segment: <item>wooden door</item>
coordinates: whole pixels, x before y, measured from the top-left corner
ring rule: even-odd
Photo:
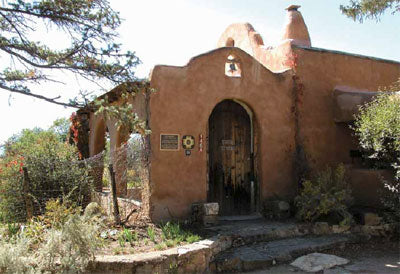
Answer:
[[[220,215],[238,215],[249,214],[251,209],[251,185],[252,171],[251,138],[251,128],[250,117],[244,108],[239,104],[230,100],[225,100],[217,105],[213,111],[209,119],[209,191],[208,195],[209,201],[218,202],[220,206]]]

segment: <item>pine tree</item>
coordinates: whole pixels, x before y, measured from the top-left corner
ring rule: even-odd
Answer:
[[[36,1],[10,0],[0,0],[0,58],[3,59],[0,69],[0,90],[27,95],[60,105],[71,107],[81,107],[85,104],[84,100],[75,98],[65,101],[61,100],[59,94],[45,95],[38,90],[43,82],[60,82],[59,78],[55,77],[53,72],[58,70],[67,71],[77,76],[98,83],[104,80],[113,86],[136,80],[133,70],[140,61],[133,52],[122,52],[121,45],[115,42],[117,37],[117,30],[121,23],[120,15],[113,10],[107,0],[40,0]],[[35,31],[43,31],[43,29],[62,33],[65,38],[59,43],[65,45],[61,48],[52,48],[32,38]]]

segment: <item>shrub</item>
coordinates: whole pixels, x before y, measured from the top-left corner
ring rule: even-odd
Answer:
[[[317,176],[312,180],[305,181],[299,195],[295,199],[295,203],[297,207],[297,217],[302,220],[312,222],[324,217],[333,216],[342,218],[341,225],[350,224],[352,221],[352,217],[348,210],[348,208],[352,201],[351,190],[345,178],[345,169],[342,163],[333,171],[329,167],[317,174]]]
[[[9,274],[18,273],[33,273],[33,268],[32,266],[33,262],[33,258],[28,256],[29,252],[29,247],[30,243],[28,238],[23,237],[16,237],[11,242],[4,239],[0,239],[0,273],[11,273]]]
[[[389,211],[389,220],[398,224],[400,223],[400,94],[388,93],[383,92],[369,103],[361,107],[359,115],[357,115],[353,128],[355,134],[358,138],[359,144],[368,158],[373,159],[375,163],[375,167],[382,167],[392,169],[394,173],[394,181],[388,181],[381,179],[385,189],[381,193],[381,202]],[[400,90],[400,78],[393,86],[388,89],[393,90]]]
[[[355,134],[358,138],[360,146],[365,154],[371,159],[375,160],[377,167],[389,167],[394,163],[400,164],[400,95],[382,92],[382,93],[369,103],[366,104],[360,107],[360,111],[356,118],[353,128]]]
[[[36,218],[28,224],[26,228],[16,236],[9,238],[2,238],[0,242],[0,273],[74,273],[83,272],[89,263],[94,257],[94,252],[103,244],[99,235],[99,231],[101,227],[101,221],[97,213],[99,210],[92,210],[96,205],[90,204],[91,210],[85,210],[84,215],[75,212],[75,208],[70,208],[63,204],[54,201],[46,207],[52,211],[65,214],[57,214],[60,218],[54,218],[55,214],[48,214],[41,218]],[[76,213],[65,213],[66,212],[74,212]]]
[[[84,216],[80,216],[77,214],[72,214],[68,219],[61,229],[54,228],[47,231],[44,237],[46,240],[38,251],[38,265],[41,270],[55,272],[71,272],[75,273],[84,271],[90,261],[94,259],[95,252],[101,245],[101,241],[98,235],[100,227],[99,223],[85,219]]]
[[[64,200],[68,200],[78,205],[84,204],[85,198],[89,196],[89,192],[91,187],[91,182],[88,175],[88,169],[83,167],[82,164],[77,162],[79,158],[76,148],[68,144],[61,142],[58,136],[53,131],[40,131],[24,130],[19,137],[8,142],[0,171],[0,210],[2,214],[3,221],[24,221],[26,217],[26,211],[22,188],[23,176],[22,167],[27,167],[30,183],[30,196],[34,204],[35,214],[41,214],[45,212],[45,205],[48,200],[52,198],[60,198]]]

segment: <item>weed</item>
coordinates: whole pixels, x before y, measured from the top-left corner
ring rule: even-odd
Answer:
[[[136,240],[137,242],[137,232],[133,232],[132,234],[132,231],[126,228],[124,228],[124,230],[119,233],[118,237],[118,241],[121,247],[124,247],[126,242],[128,242],[132,245]]]
[[[162,243],[157,243],[159,244],[155,245],[155,249],[158,250],[163,250],[167,248],[167,246],[164,242],[160,242]]]
[[[199,235],[195,235],[190,233],[186,236],[186,242],[191,243],[193,243],[201,240],[201,237]]]
[[[178,273],[178,264],[176,263],[170,263],[169,268],[167,272],[167,273],[176,274]]]
[[[113,249],[113,254],[116,255],[122,254],[123,250],[123,248],[121,247],[117,247]]]
[[[192,234],[191,232],[188,232],[181,228],[180,224],[178,223],[177,223],[168,222],[161,226],[162,234],[163,239],[168,240],[172,240],[173,244],[175,245],[180,243],[181,242],[185,241],[189,243],[191,243],[201,240],[200,236]],[[170,242],[172,241],[167,241],[167,245],[172,243]]]
[[[168,247],[172,247],[176,245],[177,243],[173,240],[169,239],[165,241],[166,246]]]
[[[149,226],[147,229],[147,232],[149,239],[155,243],[156,242],[155,239],[155,232],[154,228]]]
[[[20,226],[18,224],[12,223],[8,223],[7,226],[7,233],[9,238],[13,237],[13,236],[17,235],[20,229]]]

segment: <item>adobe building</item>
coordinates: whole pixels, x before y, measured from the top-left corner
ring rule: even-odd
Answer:
[[[301,180],[326,167],[343,163],[347,166],[356,202],[361,205],[378,205],[377,190],[380,184],[379,177],[385,171],[362,169],[349,153],[358,149],[356,141],[349,126],[359,105],[370,100],[381,86],[387,86],[400,77],[400,62],[323,49],[313,47],[307,27],[297,6],[290,6],[286,11],[287,21],[279,45],[272,47],[265,46],[262,38],[249,23],[232,24],[222,34],[215,49],[194,57],[183,67],[163,65],[155,66],[150,76],[150,86],[157,92],[148,92],[145,85],[139,85],[140,92],[127,102],[122,101],[118,95],[122,88],[118,87],[108,93],[113,103],[129,103],[152,132],[148,137],[149,152],[149,199],[151,218],[156,221],[174,218],[188,218],[191,206],[194,202],[219,202],[220,215],[246,215],[261,211],[264,199],[275,198],[292,200],[298,192]],[[104,136],[107,127],[110,134],[112,148],[118,148],[128,137],[115,128],[114,121],[107,121],[93,113],[81,111],[88,119],[88,147],[84,148],[87,156],[94,156],[104,149]],[[120,182],[117,190],[122,196],[126,191],[126,183]]]

